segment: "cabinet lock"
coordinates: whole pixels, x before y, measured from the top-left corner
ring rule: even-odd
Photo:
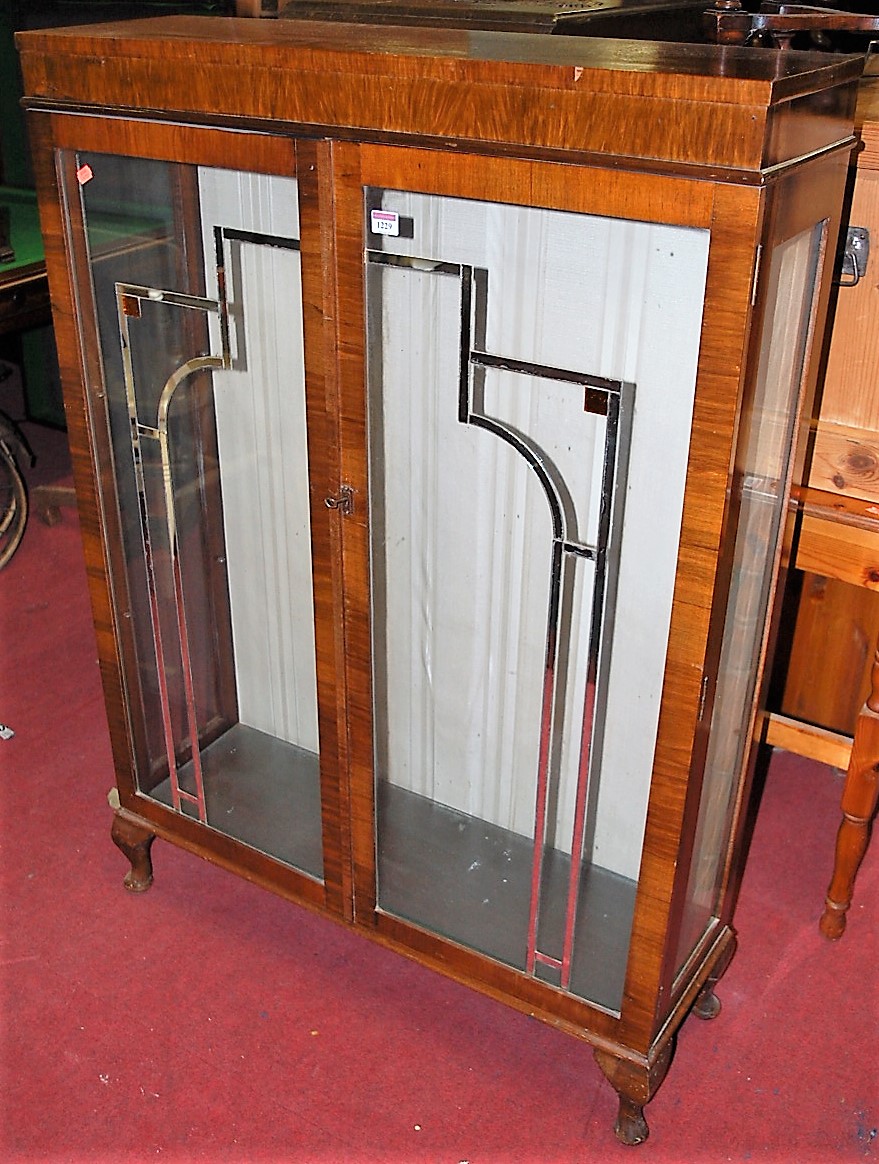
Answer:
[[[331,496],[325,498],[325,504],[328,509],[337,510],[343,515],[348,516],[352,514],[353,510],[353,489],[347,485],[341,485],[339,495],[335,497]]]

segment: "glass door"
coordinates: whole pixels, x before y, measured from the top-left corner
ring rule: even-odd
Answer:
[[[109,432],[109,466],[120,521],[123,565],[116,584],[131,626],[126,675],[138,794],[272,857],[319,881],[323,876],[318,725],[297,186],[295,178],[85,152],[75,156],[76,185]]]
[[[482,954],[615,1013],[621,1006],[654,752],[674,585],[707,265],[708,231],[367,187],[364,193],[377,910]]]
[[[743,775],[752,757],[759,675],[768,637],[768,618],[781,558],[781,536],[792,469],[791,463],[821,269],[826,222],[815,223],[776,244],[767,258],[766,308],[753,397],[742,421],[733,493],[737,513],[731,578],[704,774],[676,958],[676,968],[681,969],[719,915]]]

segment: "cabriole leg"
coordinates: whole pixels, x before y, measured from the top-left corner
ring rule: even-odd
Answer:
[[[153,878],[150,850],[155,834],[142,824],[117,814],[114,818],[111,830],[111,839],[130,861],[131,867],[124,879],[125,888],[132,892],[143,892],[150,888]]]
[[[698,994],[692,1009],[695,1015],[704,1020],[714,1019],[720,1012],[722,1005],[715,992],[716,985],[728,968],[736,949],[736,938],[731,937],[726,948],[712,970]]]
[[[644,1106],[653,1096],[665,1077],[672,1057],[674,1041],[670,1039],[653,1064],[634,1062],[600,1049],[595,1049],[594,1054],[597,1063],[619,1096],[619,1109],[614,1131],[621,1143],[632,1146],[642,1143],[649,1136],[649,1130],[643,1111]]]

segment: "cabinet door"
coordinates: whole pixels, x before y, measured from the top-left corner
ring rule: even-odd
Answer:
[[[733,846],[743,844],[743,813],[759,735],[763,668],[769,645],[773,600],[783,569],[785,519],[791,484],[801,477],[803,436],[797,430],[817,372],[811,347],[826,290],[826,250],[833,220],[833,183],[840,181],[840,162],[836,159],[815,170],[807,184],[795,175],[774,189],[765,232],[765,248],[756,296],[760,323],[755,329],[739,428],[730,503],[730,533],[724,550],[730,577],[710,720],[710,730],[695,823],[686,841],[692,845],[681,908],[681,928],[674,965],[681,971],[723,916],[730,916],[743,861],[734,859]]]
[[[338,773],[321,773],[321,737],[333,720],[319,724],[313,574],[328,570],[321,540],[328,517],[322,506],[312,515],[311,480],[322,473],[320,448],[309,448],[307,413],[323,403],[305,400],[298,196],[290,143],[263,149],[277,172],[263,172],[80,149],[62,154],[90,374],[101,379],[92,404],[112,590],[116,600],[133,781],[121,780],[124,806],[169,825],[168,811],[177,814],[181,829],[210,848],[215,843],[201,830],[241,843],[237,861],[257,865],[263,855],[303,876],[321,898],[327,845],[337,853],[339,838],[325,828],[321,811],[322,780],[334,798]],[[207,156],[247,155],[246,140],[214,149],[193,133],[189,142]],[[154,130],[154,152],[161,153],[164,139]]]
[[[708,255],[708,231],[688,226],[365,184],[362,208],[366,322],[372,724],[375,832],[371,895],[357,910],[399,940],[418,941],[416,931],[433,934],[614,1013],[621,1007],[663,686],[688,458]]]

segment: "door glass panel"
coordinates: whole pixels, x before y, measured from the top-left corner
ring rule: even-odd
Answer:
[[[125,572],[136,658],[130,680],[138,685],[142,719],[134,724],[140,792],[320,879],[322,873],[316,680],[296,182],[289,179],[101,155],[78,155],[77,163],[125,553]]]
[[[366,193],[366,264],[369,367],[371,532],[378,907],[614,1011],[621,1003],[657,727],[683,498],[707,258],[707,232],[370,188]]]
[[[742,770],[748,758],[753,731],[752,709],[773,579],[778,569],[778,543],[789,471],[789,460],[816,283],[822,228],[820,224],[784,242],[773,251],[768,278],[768,308],[759,363],[754,404],[744,418],[735,488],[740,503],[733,567],[708,750],[678,953],[678,966],[683,965],[716,911],[726,864]]]

